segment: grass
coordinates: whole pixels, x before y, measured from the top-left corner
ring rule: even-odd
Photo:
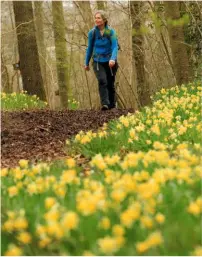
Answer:
[[[35,95],[28,95],[26,91],[22,91],[21,93],[10,93],[12,94],[1,93],[0,98],[1,96],[1,109],[7,111],[25,110],[34,109],[39,109],[47,107],[47,102],[42,101]],[[68,101],[68,109],[71,110],[77,110],[79,107],[79,102],[77,102],[74,98],[70,97],[70,98]]]
[[[1,93],[1,109],[7,111],[25,110],[32,109],[38,109],[45,108],[47,105],[47,103],[42,101],[35,95],[32,96],[27,94],[27,92],[23,91],[20,93],[10,93],[12,94]]]

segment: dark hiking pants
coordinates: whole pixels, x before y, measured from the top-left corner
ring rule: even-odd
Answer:
[[[116,106],[115,91],[115,78],[118,67],[117,61],[114,66],[110,70],[109,63],[109,62],[100,63],[94,62],[93,63],[93,68],[98,81],[99,89],[99,93],[102,107],[103,105],[107,105],[109,108],[113,108]]]

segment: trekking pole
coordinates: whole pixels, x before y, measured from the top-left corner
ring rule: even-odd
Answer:
[[[113,76],[113,72],[111,66],[110,68],[111,76]]]

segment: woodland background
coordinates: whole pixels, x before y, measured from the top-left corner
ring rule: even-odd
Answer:
[[[32,95],[37,95],[40,99],[48,102],[48,106],[52,109],[60,109],[64,107],[68,107],[68,103],[75,100],[79,103],[79,109],[95,109],[100,107],[97,83],[92,67],[89,73],[84,70],[84,61],[87,44],[87,33],[94,25],[94,19],[93,14],[96,9],[105,9],[109,16],[109,23],[117,32],[121,49],[118,55],[119,69],[116,79],[118,106],[122,108],[138,108],[149,104],[151,95],[162,88],[168,88],[176,84],[182,84],[200,78],[202,67],[201,63],[202,43],[202,4],[198,1],[177,1],[173,2],[161,1],[27,1],[1,1],[1,65],[2,91],[6,93],[19,92],[23,90]],[[18,64],[20,59],[20,70],[15,68],[13,64]]]

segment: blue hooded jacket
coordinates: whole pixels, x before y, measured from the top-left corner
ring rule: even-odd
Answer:
[[[101,34],[99,29],[96,25],[92,30],[89,31],[88,36],[88,47],[86,51],[85,65],[88,66],[93,53],[93,57],[94,61],[99,62],[107,62],[110,60],[114,60],[115,62],[117,58],[118,48],[118,43],[116,34],[115,30],[110,27],[106,26],[105,27],[103,37]],[[93,41],[93,35],[95,29],[95,35],[94,44]],[[110,41],[109,39],[110,36]]]

